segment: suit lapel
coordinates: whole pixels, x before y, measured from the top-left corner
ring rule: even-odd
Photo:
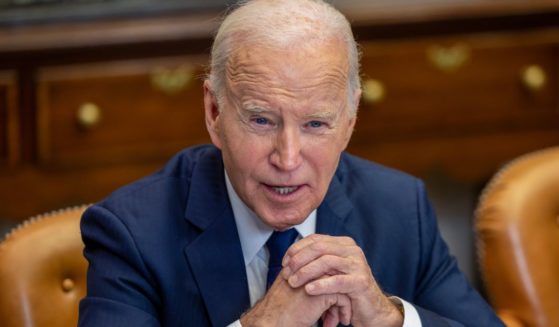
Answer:
[[[249,308],[250,302],[247,286],[247,280],[244,262],[235,226],[234,220],[224,217],[210,226],[199,238],[185,249],[186,254],[203,298],[211,321],[213,326],[225,326],[240,318],[241,314]]]
[[[350,235],[345,226],[349,212],[351,211],[353,207],[347,196],[343,187],[336,175],[335,175],[332,180],[324,200],[317,210],[317,219],[316,232],[319,234],[323,234],[335,236],[348,236]]]
[[[217,326],[226,326],[239,318],[243,312],[249,308],[250,303],[246,271],[239,238],[235,222],[225,186],[221,156],[218,152],[215,156],[204,157],[195,167],[192,176],[185,215],[187,220],[202,230],[201,234],[191,243],[186,246],[184,250],[187,260],[190,265],[208,312],[212,325]]]

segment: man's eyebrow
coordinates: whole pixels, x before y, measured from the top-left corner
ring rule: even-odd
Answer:
[[[270,111],[266,109],[261,106],[253,105],[245,105],[241,107],[242,111],[247,112],[250,114],[258,114],[268,112]]]
[[[338,116],[338,112],[326,110],[327,111],[321,111],[310,114],[306,116],[309,119],[313,119],[330,120],[335,120]]]

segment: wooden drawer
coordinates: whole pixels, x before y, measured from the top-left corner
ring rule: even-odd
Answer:
[[[58,166],[80,166],[132,162],[146,162],[166,159],[185,146],[209,141],[204,123],[202,79],[206,57],[183,57],[151,60],[116,62],[47,68],[38,73],[38,138],[39,160],[43,165]]]
[[[513,36],[502,34],[475,35],[422,40],[364,43],[363,48],[364,95],[360,109],[359,118],[353,143],[369,143],[377,141],[439,136],[459,136],[503,130],[509,131],[542,128],[559,128],[559,31],[554,30],[531,34],[517,34]],[[545,76],[545,83],[538,80],[542,72]]]
[[[19,128],[16,103],[17,93],[15,73],[11,72],[4,72],[0,71],[0,165],[15,164],[18,160],[19,135],[18,134]]]

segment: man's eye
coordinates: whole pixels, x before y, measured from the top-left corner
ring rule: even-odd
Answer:
[[[253,119],[254,122],[259,125],[265,125],[269,123],[269,120],[265,118],[261,117],[257,117]]]
[[[319,128],[325,125],[323,124],[325,123],[323,123],[319,121],[312,121],[307,124],[307,125],[312,128]]]

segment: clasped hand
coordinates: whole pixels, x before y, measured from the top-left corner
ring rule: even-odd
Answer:
[[[362,249],[350,238],[313,234],[292,245],[288,250],[283,260],[283,270],[263,299],[259,302],[241,318],[242,327],[261,326],[284,326],[307,327],[311,326],[322,317],[324,327],[334,327],[339,323],[356,326],[402,326],[402,315],[392,302],[382,292],[375,281]]]

